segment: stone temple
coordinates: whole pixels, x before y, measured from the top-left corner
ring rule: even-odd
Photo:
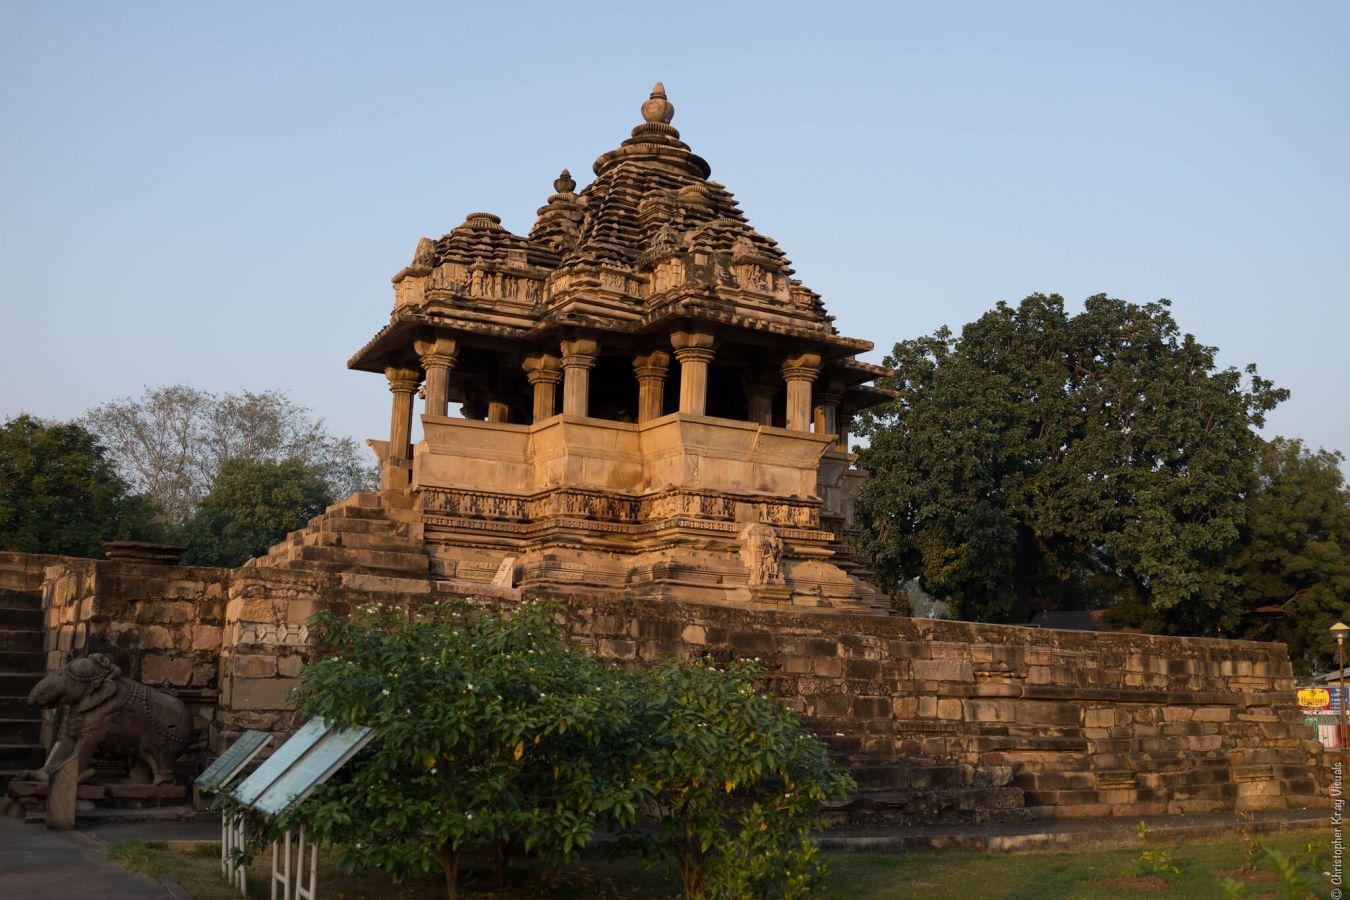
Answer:
[[[1328,778],[1319,744],[1301,720],[1283,644],[1061,631],[894,616],[857,555],[851,503],[864,478],[847,450],[850,415],[887,397],[868,383],[883,371],[856,359],[871,343],[838,335],[818,296],[796,280],[781,249],[757,232],[672,125],[673,108],[658,83],[629,139],[596,160],[594,180],[582,190],[564,170],[526,237],[509,233],[494,214],[473,213],[441,239],[419,241],[410,265],[395,274],[393,315],[348,364],[386,378],[393,397],[388,440],[371,441],[381,464],[381,490],[344,499],[257,559],[235,569],[188,567],[132,550],[106,561],[0,552],[0,782],[41,763],[52,744],[78,742],[91,772],[113,772],[85,738],[22,703],[25,695],[67,696],[74,681],[116,698],[156,690],[156,739],[140,747],[156,784],[81,784],[79,803],[174,802],[184,783],[246,728],[286,733],[296,726],[289,696],[317,651],[306,623],[312,612],[378,602],[410,608],[448,596],[505,608],[531,598],[558,602],[570,637],[600,655],[634,666],[668,655],[762,659],[774,691],[826,740],[860,785],[835,818],[874,823],[1023,821],[1051,817],[1126,816],[1328,804]],[[11,806],[35,803],[45,786],[23,779],[10,786]],[[110,718],[99,727],[146,729]],[[421,439],[411,442],[420,405]],[[171,750],[186,746],[169,773]]]
[[[507,232],[496,215],[477,212],[438,240],[421,239],[410,265],[394,276],[394,308],[389,321],[348,363],[386,377],[393,397],[389,441],[371,442],[380,458],[385,503],[413,511],[408,521],[437,574],[487,582],[507,560],[522,588],[558,587],[760,605],[820,606],[885,611],[890,601],[867,582],[855,550],[852,499],[863,479],[847,449],[850,414],[887,396],[867,383],[885,370],[856,359],[873,344],[839,335],[817,294],[797,280],[781,248],[750,225],[732,197],[671,125],[674,109],[658,82],[630,139],[595,160],[593,182],[582,190],[564,170],[526,237]],[[422,438],[414,447],[409,437],[420,384]]]

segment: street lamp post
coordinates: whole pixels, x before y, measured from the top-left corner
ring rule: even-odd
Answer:
[[[1337,645],[1337,658],[1339,670],[1338,677],[1340,689],[1339,703],[1340,713],[1340,725],[1337,744],[1343,750],[1346,746],[1346,729],[1347,713],[1344,652],[1346,634],[1350,632],[1350,627],[1339,621],[1329,629],[1335,637]]]

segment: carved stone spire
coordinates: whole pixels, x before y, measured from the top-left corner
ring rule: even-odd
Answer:
[[[575,191],[577,184],[565,168],[553,183],[556,193],[549,197],[546,205],[537,210],[538,217],[530,233],[530,237],[547,243],[559,252],[564,252],[574,244],[581,225],[583,214]]]
[[[650,124],[670,124],[673,118],[675,108],[668,100],[662,82],[658,81],[654,86],[648,100],[643,103],[641,109],[644,120]]]

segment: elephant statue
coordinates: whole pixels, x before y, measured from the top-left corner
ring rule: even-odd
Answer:
[[[29,693],[26,703],[44,709],[65,708],[65,717],[57,739],[41,769],[27,774],[21,779],[47,782],[52,774],[73,755],[78,754],[78,780],[82,783],[94,775],[89,763],[99,745],[126,753],[133,761],[147,765],[154,785],[172,783],[174,763],[193,741],[192,714],[181,700],[167,693],[121,676],[121,669],[102,653],[72,659],[61,669],[44,677]]]

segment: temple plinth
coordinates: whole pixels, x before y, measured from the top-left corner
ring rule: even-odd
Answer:
[[[390,321],[348,364],[356,369],[386,374],[393,394],[390,441],[373,441],[389,505],[412,510],[432,570],[454,579],[486,582],[504,560],[515,557],[519,585],[607,590],[704,601],[885,611],[890,603],[872,586],[854,552],[852,500],[865,475],[853,467],[845,430],[849,415],[888,396],[869,383],[885,370],[856,359],[873,344],[839,335],[819,296],[800,283],[776,242],[752,229],[733,197],[671,126],[674,109],[658,83],[629,139],[594,162],[595,179],[582,190],[564,169],[527,237],[510,233],[492,213],[476,212],[439,240],[421,239],[411,264],[394,276],[395,302]],[[423,384],[422,439],[410,447],[412,397]]]

